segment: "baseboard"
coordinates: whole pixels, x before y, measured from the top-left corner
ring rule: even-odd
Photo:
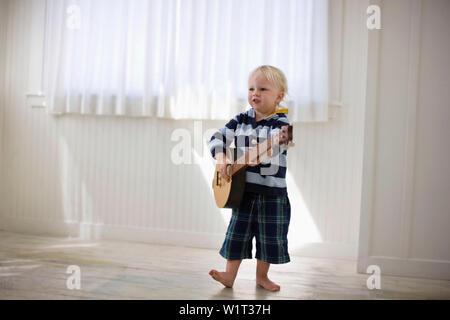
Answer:
[[[297,256],[301,256],[323,258],[328,258],[349,260],[356,261],[357,259],[357,245],[342,243],[322,242],[317,243],[306,243],[299,245],[290,245],[289,250],[291,255]]]
[[[94,240],[101,239],[138,242],[212,249],[218,250],[222,244],[225,234],[219,234],[192,232],[181,230],[132,227],[127,227],[90,223],[82,223],[75,221],[63,221],[44,219],[0,217],[0,230],[28,234],[47,236],[69,237]],[[290,256],[344,259],[351,260],[356,260],[357,254],[357,246],[338,243],[307,243],[299,245],[289,243]]]
[[[421,278],[445,280],[450,280],[450,261],[442,260],[420,259],[416,259],[412,258],[406,259],[391,257],[372,256],[358,260],[358,273],[367,273],[367,267],[371,265],[376,265],[380,267],[381,275],[388,275],[406,277]]]
[[[169,229],[164,229],[148,228],[129,226],[124,227],[120,226],[107,225],[99,223],[86,223],[74,221],[60,221],[45,219],[0,217],[0,230],[28,234],[46,236],[69,237],[93,240],[98,240],[100,239],[149,243],[167,245],[172,245],[201,248],[216,248],[221,245],[224,235],[184,231]]]

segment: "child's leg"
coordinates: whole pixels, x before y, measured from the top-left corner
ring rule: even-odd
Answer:
[[[220,282],[226,287],[230,288],[233,286],[235,278],[236,278],[239,267],[242,261],[243,260],[227,260],[226,268],[226,272],[217,272],[219,271],[213,269],[209,273],[215,280]]]
[[[278,264],[290,262],[287,245],[287,236],[290,218],[290,205],[288,196],[272,196],[260,195],[258,206],[258,222],[255,226],[257,268],[256,272],[257,284],[270,291],[276,291],[280,290],[280,286],[270,280],[267,275],[270,265],[269,261]]]
[[[268,278],[268,272],[270,265],[270,264],[261,260],[257,259],[256,278],[256,280],[257,284],[267,290],[272,291],[276,291],[280,290],[280,286],[273,282]]]

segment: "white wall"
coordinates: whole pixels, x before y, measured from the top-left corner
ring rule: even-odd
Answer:
[[[359,271],[364,273],[368,265],[375,264],[380,266],[382,274],[391,274],[446,279],[450,279],[450,152],[449,144],[450,130],[450,90],[450,36],[450,2],[445,0],[421,1],[400,0],[382,2],[382,31],[372,31],[369,36],[369,67],[368,76],[362,210]]]
[[[11,41],[11,90],[7,92],[6,119],[2,133],[5,137],[0,212],[0,229],[23,232],[134,240],[218,248],[223,240],[228,221],[229,210],[222,214],[215,206],[211,193],[212,163],[208,160],[202,164],[176,166],[170,162],[171,148],[177,143],[170,141],[172,130],[182,127],[194,132],[194,122],[188,121],[81,116],[50,116],[42,109],[27,109],[25,97],[28,70],[30,33],[21,31],[22,36]],[[319,124],[295,124],[294,131],[295,148],[289,150],[288,189],[293,211],[290,232],[290,246],[292,254],[356,259],[358,239],[364,108],[366,38],[365,21],[366,1],[346,0],[344,4],[343,42],[334,43],[332,59],[340,58],[340,50],[344,52],[342,74],[332,75],[342,79],[341,87],[334,90],[342,97],[343,107],[330,122]],[[30,2],[26,0],[13,0],[9,29],[23,31],[29,28]],[[203,130],[224,126],[222,122],[204,121]]]

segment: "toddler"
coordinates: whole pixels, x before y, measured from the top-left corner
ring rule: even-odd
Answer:
[[[239,208],[232,209],[232,215],[220,253],[227,260],[225,272],[220,272],[213,269],[209,273],[215,280],[230,288],[233,286],[242,259],[252,259],[252,239],[256,237],[256,282],[258,286],[270,291],[280,291],[280,286],[268,279],[268,271],[271,264],[282,264],[290,261],[287,244],[287,236],[290,218],[290,207],[285,178],[287,164],[286,160],[287,152],[282,150],[280,146],[274,146],[271,154],[272,158],[266,159],[258,164],[252,164],[246,168],[246,177],[245,192]],[[279,105],[287,92],[287,81],[282,71],[272,66],[263,65],[257,68],[250,74],[248,82],[248,102],[252,107],[245,112],[238,114],[212,136],[209,145],[212,155],[220,165],[220,173],[225,180],[230,181],[226,166],[231,162],[226,156],[226,149],[234,139],[236,147],[245,153],[257,143],[261,142],[279,131],[281,127],[289,124],[286,114],[288,109],[280,109]],[[274,157],[278,157],[274,163]]]

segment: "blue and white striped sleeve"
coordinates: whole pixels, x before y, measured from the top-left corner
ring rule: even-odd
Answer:
[[[221,152],[226,153],[226,148],[229,147],[233,140],[235,135],[235,131],[237,126],[239,122],[239,114],[232,119],[222,128],[215,132],[211,138],[209,144],[210,151],[213,159],[217,153]]]

